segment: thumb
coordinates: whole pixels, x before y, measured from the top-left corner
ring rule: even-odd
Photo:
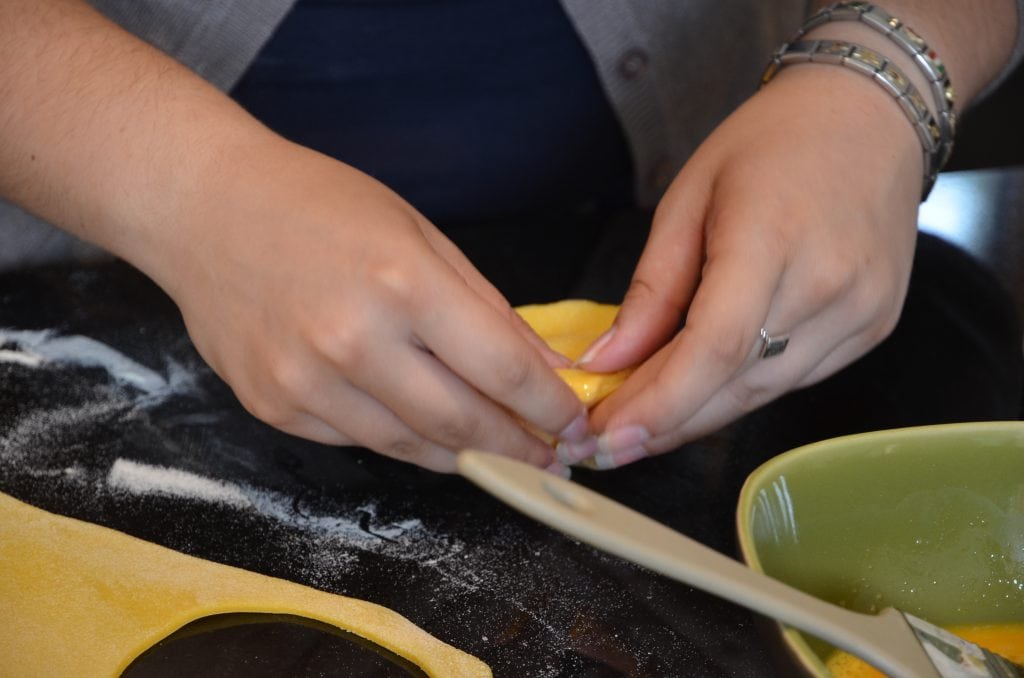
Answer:
[[[576,363],[580,368],[595,372],[610,372],[637,365],[665,344],[677,331],[698,284],[703,257],[703,226],[706,202],[703,198],[706,192],[694,186],[687,190],[683,171],[675,180],[655,212],[651,231],[618,314],[611,328],[595,341]]]

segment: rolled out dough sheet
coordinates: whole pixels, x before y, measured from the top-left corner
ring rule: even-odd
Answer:
[[[189,556],[105,527],[49,513],[0,493],[0,615],[6,627],[0,635],[0,664],[6,674],[26,678],[41,676],[117,677],[139,655],[187,623],[215,614],[244,612],[298,615],[332,625],[367,639],[420,666],[429,676],[485,678],[493,674],[485,663],[437,639],[394,611],[372,603],[332,594],[290,582]]]

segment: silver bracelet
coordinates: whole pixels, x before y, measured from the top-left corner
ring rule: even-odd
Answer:
[[[945,66],[934,51],[930,49],[924,39],[898,19],[876,5],[862,1],[835,2],[822,9],[807,20],[791,41],[799,40],[809,31],[831,21],[860,21],[886,36],[903,51],[910,56],[922,72],[928,82],[935,103],[940,132],[939,165],[936,172],[945,165],[952,153],[956,126],[956,115],[954,110],[955,94]]]
[[[762,77],[762,85],[767,84],[783,67],[796,63],[823,63],[844,66],[871,78],[895,99],[916,131],[923,149],[924,176],[922,191],[922,200],[927,198],[940,168],[939,157],[941,133],[939,127],[921,95],[904,73],[895,66],[884,56],[875,51],[854,43],[835,40],[812,40],[786,43],[774,54]]]

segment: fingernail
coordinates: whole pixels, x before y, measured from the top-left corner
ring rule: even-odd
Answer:
[[[603,333],[587,351],[577,360],[575,365],[581,367],[594,360],[601,351],[609,342],[615,333],[616,328],[614,325]]]
[[[562,463],[568,465],[572,465],[592,456],[597,452],[598,448],[597,438],[591,435],[586,437],[583,441],[577,442],[573,442],[559,441],[555,449],[558,460]]]
[[[577,443],[584,441],[590,435],[587,411],[585,409],[557,435],[560,442]]]
[[[548,472],[568,480],[571,478],[571,470],[566,466],[559,462],[555,462],[544,469]]]
[[[616,468],[636,461],[648,455],[644,446],[650,439],[650,435],[643,426],[630,425],[609,431],[597,438],[597,452],[594,456],[595,462],[599,468],[604,469]]]
[[[602,470],[616,469],[647,457],[648,455],[646,449],[639,445],[632,448],[618,451],[614,453],[600,451],[593,456],[596,467]]]
[[[607,431],[598,438],[598,447],[600,451],[607,452],[612,454],[644,444],[649,441],[651,436],[643,426],[635,425],[629,425]]]
[[[551,354],[556,364],[549,365],[554,369],[569,368],[573,366],[573,361],[569,358],[561,353],[552,350]]]

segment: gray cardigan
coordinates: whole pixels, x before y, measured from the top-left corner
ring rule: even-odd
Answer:
[[[689,155],[725,116],[755,91],[768,56],[798,26],[807,9],[807,0],[728,0],[560,0],[593,59],[601,81],[625,131],[634,160],[636,197],[641,205],[652,207]],[[289,0],[90,0],[91,4],[122,26],[168,53],[223,90],[231,89],[295,1]],[[0,202],[0,269],[20,263],[88,255],[95,250],[5,203]],[[1024,42],[1019,36],[1013,64],[1021,58]],[[1024,0],[1017,0],[1020,14],[1024,17]]]

